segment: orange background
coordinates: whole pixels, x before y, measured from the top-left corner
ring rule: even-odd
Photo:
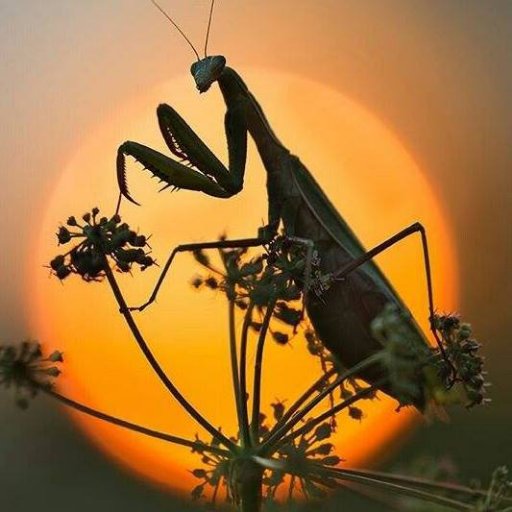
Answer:
[[[246,64],[295,73],[327,85],[362,104],[394,131],[427,176],[455,234],[460,261],[462,314],[473,322],[478,335],[486,342],[495,402],[491,410],[455,414],[451,425],[424,429],[408,449],[413,452],[425,444],[436,453],[452,452],[468,473],[479,474],[510,458],[508,438],[510,391],[508,376],[511,284],[507,269],[510,265],[511,171],[510,120],[512,116],[509,92],[512,86],[510,22],[512,14],[509,2],[454,1],[443,3],[399,0],[371,1],[273,2],[269,4],[221,1],[212,35],[212,49],[226,53],[235,68]],[[1,79],[2,83],[0,139],[0,226],[4,239],[0,275],[1,337],[12,341],[31,334],[28,320],[32,314],[26,303],[27,265],[33,261],[32,241],[50,193],[69,160],[106,118],[124,108],[144,91],[149,90],[187,69],[191,60],[187,48],[144,1],[70,3],[56,0],[49,5],[29,1],[1,5]],[[66,467],[84,468],[70,480],[94,487],[97,497],[135,503],[145,491],[111,472],[81,444],[57,411],[36,404],[33,415],[20,416],[11,406],[10,397],[1,395],[5,421],[0,444],[4,450],[3,493],[26,504],[30,498],[20,491],[20,483],[30,481],[50,492],[54,474],[67,475]],[[174,13],[196,42],[204,34],[205,1],[177,3]],[[66,496],[74,495],[72,484],[58,490]],[[479,444],[469,453],[466,446],[477,438]]]

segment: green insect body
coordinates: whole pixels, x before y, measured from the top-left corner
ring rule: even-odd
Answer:
[[[228,147],[229,164],[227,169],[176,111],[168,105],[159,105],[157,112],[160,129],[170,151],[179,162],[137,142],[125,142],[118,150],[117,173],[121,193],[133,203],[126,181],[126,156],[131,156],[170,187],[199,191],[214,197],[228,198],[242,191],[247,152],[247,135],[252,136],[267,174],[268,212],[268,226],[260,231],[258,239],[248,239],[254,246],[273,237],[282,223],[286,236],[312,241],[319,258],[321,274],[332,276],[331,287],[319,296],[311,287],[307,292],[307,312],[322,343],[348,369],[382,349],[382,344],[372,333],[372,322],[389,302],[402,312],[414,338],[411,342],[421,348],[429,347],[426,338],[395,290],[371,258],[386,248],[409,235],[418,232],[424,237],[423,228],[418,224],[413,225],[372,251],[367,252],[307,169],[277,138],[259,104],[237,72],[227,65],[224,56],[208,56],[194,63],[190,69],[200,93],[207,92],[214,83],[218,84],[226,106],[225,129]],[[429,399],[433,397],[442,402],[446,389],[440,379],[430,373],[418,376],[418,391],[408,402],[423,411]],[[383,392],[398,398],[387,382],[385,368],[376,363],[358,375],[363,380],[378,387]],[[153,301],[176,251],[170,258],[151,298],[140,310]],[[427,278],[431,287],[425,238],[423,238],[427,267]],[[431,316],[434,309],[430,295]]]

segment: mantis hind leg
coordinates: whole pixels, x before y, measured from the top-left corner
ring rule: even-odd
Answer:
[[[205,249],[239,248],[261,246],[268,242],[268,240],[257,238],[246,238],[248,239],[226,240],[220,240],[207,242],[184,244],[179,245],[172,250],[164,266],[151,295],[147,302],[140,306],[136,307],[131,307],[130,310],[135,311],[142,311],[154,302],[169,270],[177,254],[184,252],[192,252]]]
[[[428,298],[429,318],[430,329],[443,356],[448,362],[450,362],[446,354],[434,322],[435,314],[434,307],[432,277],[426,231],[424,227],[421,223],[417,222],[402,230],[380,244],[371,249],[332,274],[331,278],[338,280],[342,279],[362,265],[389,248],[413,234],[419,233],[421,237]],[[453,372],[455,370],[452,365]]]

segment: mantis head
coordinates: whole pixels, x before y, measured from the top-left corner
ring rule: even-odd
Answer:
[[[187,36],[166,11],[158,4],[157,0],[151,0],[155,6],[170,22],[186,41],[193,51],[198,60],[191,65],[191,72],[196,83],[197,88],[200,93],[206,92],[214,82],[219,79],[226,65],[226,59],[222,56],[208,56],[207,51],[215,0],[211,0],[210,11],[204,49],[204,58],[201,59],[198,52]]]
[[[191,73],[196,83],[197,88],[200,93],[206,92],[214,82],[218,80],[222,73],[226,65],[226,61],[225,57],[219,55],[217,56],[208,56],[193,63],[191,67]]]

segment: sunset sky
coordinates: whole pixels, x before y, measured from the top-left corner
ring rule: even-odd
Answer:
[[[512,285],[508,270],[512,255],[510,218],[512,214],[512,100],[512,5],[506,0],[479,1],[371,0],[274,1],[270,2],[219,0],[212,30],[211,52],[225,54],[231,67],[292,74],[322,84],[352,100],[376,117],[396,136],[424,174],[440,204],[458,256],[459,308],[486,346],[494,404],[487,410],[454,413],[450,424],[421,428],[403,447],[408,455],[425,453],[424,440],[435,454],[451,453],[467,475],[482,476],[494,466],[511,461],[510,443],[505,443],[512,418],[508,361],[512,355],[510,301]],[[33,260],[34,243],[51,194],[75,155],[108,120],[129,109],[143,94],[187,72],[193,59],[190,50],[148,2],[142,0],[18,2],[0,1],[0,117],[0,228],[3,238],[0,277],[0,341],[8,342],[39,334],[31,331],[29,264]],[[129,477],[92,449],[58,409],[41,400],[26,414],[15,409],[9,394],[1,392],[0,465],[0,493],[17,511],[26,512],[44,495],[60,496],[52,510],[67,510],[70,499],[76,502],[75,511],[89,510],[165,510],[166,496]],[[194,42],[202,46],[208,4],[206,0],[170,1],[164,2]],[[222,130],[222,119],[204,120]],[[265,109],[265,90],[255,93]],[[479,444],[469,452],[467,443],[477,438]],[[160,98],[178,107],[171,97]],[[396,194],[410,194],[406,189],[397,189]],[[82,500],[86,487],[92,496]],[[288,134],[278,133],[286,143]],[[186,106],[179,109],[187,117]]]

